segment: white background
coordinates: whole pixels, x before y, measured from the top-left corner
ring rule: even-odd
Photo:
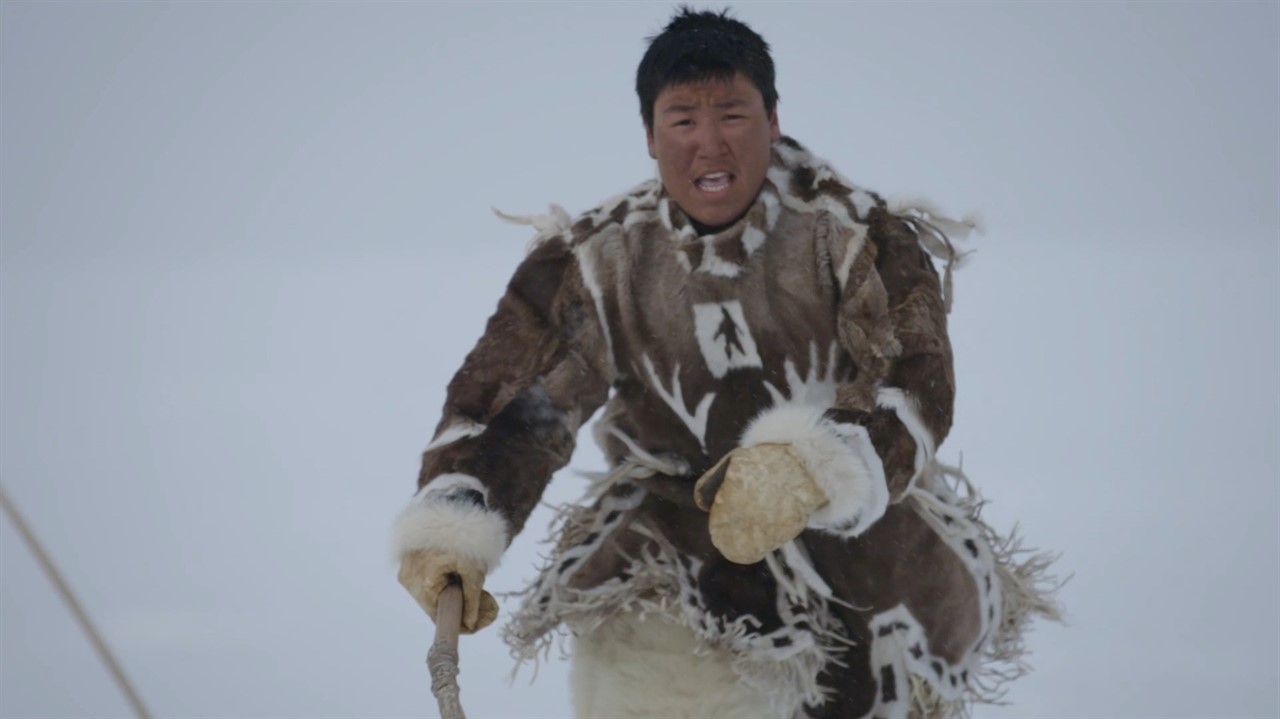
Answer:
[[[3,3],[0,17],[0,478],[49,546],[157,714],[166,717],[412,717],[434,713],[423,660],[432,627],[395,581],[387,538],[390,521],[410,494],[450,376],[479,334],[531,233],[495,221],[488,208],[528,214],[558,201],[575,213],[652,176],[632,85],[645,38],[666,23],[670,4]],[[1061,550],[1069,626],[1039,625],[1029,641],[1037,671],[981,717],[1280,715],[1278,520],[1280,193],[1280,7],[1275,3],[921,3],[742,5],[736,13],[771,41],[777,63],[781,127],[860,184],[888,195],[926,195],[956,214],[979,210],[989,225],[971,265],[959,274],[951,325],[960,391],[955,430],[940,455],[964,465],[990,500],[988,519],[1005,530],[1017,520],[1032,543]],[[122,717],[128,709],[9,524],[0,521],[0,715],[7,717]],[[506,685],[511,664],[493,629],[463,643],[463,700],[473,717],[566,717],[565,665],[555,661]],[[495,590],[517,590],[530,576],[549,513],[540,509],[490,582]],[[548,502],[573,500],[584,483],[567,470],[551,486]],[[602,460],[585,433],[574,468],[599,469]]]

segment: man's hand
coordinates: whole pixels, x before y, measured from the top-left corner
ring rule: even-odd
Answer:
[[[806,527],[813,512],[828,502],[828,498],[788,444],[766,443],[733,450],[695,484],[695,501],[702,510],[710,512],[710,531],[712,542],[728,560],[741,564],[752,564],[760,561],[770,552],[798,536]]]
[[[471,634],[491,624],[497,618],[498,606],[494,597],[482,588],[485,574],[482,564],[474,559],[439,550],[417,549],[405,553],[402,557],[398,580],[435,622],[439,595],[454,577],[461,583],[463,596],[462,633]]]

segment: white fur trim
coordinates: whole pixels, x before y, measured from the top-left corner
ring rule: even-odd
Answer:
[[[771,231],[775,227],[780,214],[781,206],[781,202],[779,197],[776,193],[766,190],[761,192],[760,197],[764,204],[765,208],[765,215],[766,229]]]
[[[743,267],[733,262],[729,262],[720,258],[715,249],[715,235],[710,235],[699,238],[703,246],[702,261],[697,270],[716,276],[730,278],[736,277],[743,271]]]
[[[593,299],[606,347],[606,351],[609,363],[610,379],[617,376],[611,332],[604,303],[603,292],[599,279],[596,274],[596,265],[594,253],[598,234],[576,246],[573,251],[578,264],[584,285]]]
[[[439,475],[431,480],[416,493],[414,497],[429,498],[437,498],[460,486],[480,493],[487,504],[488,490],[477,478],[470,475],[459,473],[448,473]]]
[[[769,710],[770,697],[759,689],[748,686],[735,674],[732,655],[725,649],[703,647],[694,632],[676,623],[679,618],[623,611],[598,628],[576,639],[571,658],[570,688],[576,716],[633,719],[656,717],[715,717],[725,719],[762,719]],[[785,716],[793,716],[795,706]]]
[[[855,260],[862,250],[867,237],[868,226],[855,223],[849,230],[849,234],[846,245],[843,249],[844,253],[837,271],[838,286],[842,292],[846,286]]]
[[[764,443],[787,443],[798,455],[808,471],[830,500],[812,516],[809,526],[815,529],[830,529],[844,536],[858,536],[882,516],[888,507],[889,494],[882,463],[864,427],[835,422],[825,417],[826,408],[822,406],[789,404],[774,407],[753,420],[744,433],[740,445],[747,446]]]
[[[757,227],[748,225],[743,231],[742,238],[742,243],[745,250],[748,255],[753,254],[759,247],[763,245],[767,238],[765,232]]]
[[[914,483],[926,465],[933,461],[936,451],[936,443],[932,434],[928,429],[919,413],[918,406],[914,398],[903,389],[888,387],[878,390],[877,405],[882,408],[892,409],[916,444],[912,482]]]
[[[425,451],[429,452],[463,439],[475,437],[485,433],[487,426],[467,419],[463,419],[448,426],[440,431],[428,445]]]
[[[436,549],[451,552],[480,561],[488,572],[496,567],[507,546],[509,531],[506,520],[498,513],[484,507],[446,500],[442,497],[448,490],[458,487],[473,489],[487,496],[487,492],[477,478],[461,474],[446,474],[435,478],[417,492],[397,518],[393,528],[393,549],[397,559],[409,551],[417,549]]]

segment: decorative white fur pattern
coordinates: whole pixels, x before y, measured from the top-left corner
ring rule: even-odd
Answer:
[[[450,491],[460,488],[471,489],[487,496],[487,491],[477,478],[461,474],[446,474],[435,478],[419,490],[396,519],[393,530],[393,550],[397,559],[410,551],[417,549],[436,549],[454,553],[480,561],[488,572],[496,567],[507,546],[509,531],[506,520],[498,513],[480,505],[451,501],[445,497]]]
[[[832,342],[828,349],[825,366],[820,364],[817,344],[811,342],[809,348],[809,364],[805,376],[800,376],[795,363],[790,357],[784,361],[787,393],[783,393],[777,386],[765,379],[764,384],[773,399],[775,407],[787,404],[794,404],[814,406],[830,406],[835,402],[837,386],[842,379],[836,375],[836,367],[841,350],[837,343]]]
[[[605,342],[611,381],[617,374],[613,349],[613,342],[603,297],[603,291],[596,270],[596,263],[593,255],[599,242],[596,237],[574,247],[574,254],[578,262],[584,285],[592,297]]]
[[[842,225],[849,228],[857,227],[877,203],[873,195],[850,182],[826,163],[806,151],[791,148],[783,142],[774,144],[774,149],[784,161],[783,166],[772,165],[766,174],[775,187],[782,189],[781,198],[784,204],[798,211],[805,212],[825,210]],[[814,168],[813,186],[817,187],[824,180],[833,179],[852,190],[850,198],[858,217],[851,216],[847,207],[827,194],[820,194],[809,202],[783,188],[790,188],[791,168],[797,165],[808,165]]]
[[[676,365],[673,370],[670,389],[668,389],[665,382],[659,377],[651,359],[644,354],[641,359],[653,389],[687,428],[705,450],[707,425],[711,406],[717,394],[712,392],[701,397],[695,411],[691,413],[686,403],[680,380],[680,365]]]
[[[692,308],[697,339],[708,369],[715,378],[722,379],[731,369],[740,368],[762,367],[762,361],[755,341],[744,315],[742,304],[738,299],[727,302],[717,302],[694,304]]]
[[[964,670],[978,669],[982,663],[980,653],[989,637],[996,633],[1005,611],[1003,581],[997,569],[998,561],[989,538],[983,536],[982,526],[971,518],[958,491],[949,487],[946,480],[948,468],[939,467],[937,473],[932,474],[911,490],[910,496],[917,511],[962,561],[971,574],[979,595],[978,604],[981,626],[978,638],[966,653],[968,660]],[[969,680],[966,672],[963,681]]]
[[[850,274],[855,260],[861,252],[868,233],[868,226],[856,222],[851,226],[847,244],[836,273],[839,288],[842,292],[847,285]]]
[[[453,423],[441,430],[427,446],[425,451],[429,452],[463,439],[479,436],[488,428],[484,425],[470,420],[464,420]]]
[[[798,456],[830,501],[811,516],[810,528],[827,530],[848,537],[858,536],[882,516],[888,507],[889,494],[882,463],[864,427],[835,422],[825,417],[826,405],[783,404],[766,411],[749,424],[740,441],[741,446],[769,443],[788,443]]]
[[[646,204],[652,203],[657,212],[657,218],[677,242],[686,246],[675,253],[676,262],[689,273],[700,272],[723,278],[736,278],[745,271],[752,255],[764,245],[780,214],[781,200],[775,187],[766,182],[758,196],[759,203],[763,205],[762,212],[753,207],[736,237],[734,228],[698,237],[695,229],[682,213],[680,222],[673,215],[678,209],[669,197],[658,197],[658,185],[637,189],[637,196]],[[721,256],[720,249],[734,243],[738,243],[742,258],[730,259]],[[698,251],[690,255],[690,246],[697,246]]]
[[[969,666],[954,666],[945,660],[930,653],[923,629],[905,606],[899,604],[893,608],[876,614],[869,623],[872,638],[871,655],[871,668],[878,685],[873,706],[862,718],[908,719],[913,708],[910,684],[912,675],[929,684],[939,697],[947,701],[956,701],[968,690]],[[977,655],[968,655],[969,664],[976,664]]]
[[[897,388],[887,387],[879,390],[877,394],[877,405],[881,408],[893,410],[916,444],[914,463],[914,474],[908,486],[912,486],[934,459],[936,452],[936,442],[920,415],[917,402],[907,391]]]

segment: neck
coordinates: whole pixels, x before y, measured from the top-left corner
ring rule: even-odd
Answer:
[[[717,234],[734,225],[751,209],[751,205],[747,205],[749,206],[741,213],[728,222],[716,225],[711,225],[705,224],[690,216],[688,218],[697,235],[701,236]]]

